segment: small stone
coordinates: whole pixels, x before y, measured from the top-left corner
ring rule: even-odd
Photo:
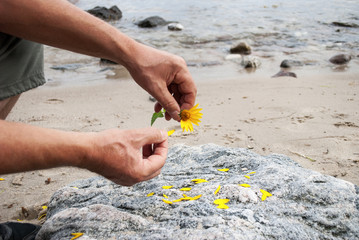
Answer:
[[[301,66],[305,65],[300,61],[296,60],[290,60],[286,59],[282,61],[280,65],[281,68],[288,68]]]
[[[168,24],[168,22],[162,18],[158,16],[152,16],[138,22],[137,25],[142,28],[153,28],[158,26],[162,26]]]
[[[346,54],[339,54],[337,55],[336,55],[330,58],[329,61],[334,64],[338,65],[342,65],[346,64],[351,60],[351,56]]]
[[[24,175],[22,174],[18,174],[20,175],[16,175],[12,181],[13,186],[14,185],[21,186],[23,183],[23,179]]]
[[[168,30],[173,31],[182,31],[184,28],[184,26],[178,23],[170,23],[168,26]]]
[[[278,73],[272,76],[272,78],[281,77],[292,77],[297,78],[297,75],[295,73],[291,72],[283,71],[279,71]]]
[[[233,47],[230,49],[230,53],[240,54],[243,55],[247,55],[251,54],[251,48],[247,43],[243,42],[242,42],[237,45],[238,46]]]
[[[254,57],[251,57],[243,61],[242,66],[243,64],[244,68],[248,69],[249,68],[258,68],[261,64],[260,60],[258,58]]]

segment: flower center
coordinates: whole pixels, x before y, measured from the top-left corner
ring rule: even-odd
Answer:
[[[190,112],[186,110],[182,110],[181,115],[180,113],[181,120],[186,121],[191,118],[189,117],[191,116]]]

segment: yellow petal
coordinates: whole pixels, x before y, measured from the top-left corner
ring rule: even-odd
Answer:
[[[229,171],[229,168],[226,168],[222,169],[216,169],[219,171],[225,172]]]
[[[215,199],[213,203],[217,205],[229,203],[228,202],[231,200],[227,199],[216,199],[216,201]]]
[[[198,195],[194,197],[193,196],[192,200],[196,200],[202,197],[202,195]]]
[[[154,194],[154,192],[150,192],[152,193],[148,193],[147,196],[148,197],[155,195]]]
[[[20,222],[24,220],[18,219],[16,220]]]
[[[46,210],[48,207],[46,206],[42,206],[42,209]]]
[[[263,201],[267,199],[265,198],[272,196],[272,194],[262,189],[259,190],[262,192],[262,196],[261,200]]]
[[[162,201],[168,204],[172,204],[174,203],[165,199],[162,199]]]
[[[247,174],[255,174],[257,172],[254,171],[249,173]]]
[[[188,197],[181,198],[181,200],[190,201],[188,200],[193,200],[193,198],[191,197],[186,196]]]
[[[190,188],[181,188],[180,191],[190,191],[192,189]]]
[[[221,187],[220,184],[215,191],[214,194],[215,195],[218,193]]]
[[[189,197],[185,194],[181,194],[185,197]]]
[[[240,184],[238,185],[244,187],[249,188],[251,186],[248,184]]]
[[[71,233],[72,236],[75,236],[70,239],[72,240],[76,239],[82,236],[84,234],[82,233]]]
[[[203,179],[194,179],[190,181],[196,182],[194,183],[196,184],[205,182],[209,182],[207,180]]]
[[[217,208],[222,209],[228,209],[229,207],[228,206],[224,204],[221,204],[217,206]]]
[[[174,128],[173,130],[171,130],[167,132],[168,136],[170,136],[175,132]]]
[[[173,203],[182,201],[184,199],[181,198],[179,199],[177,199],[172,201]]]
[[[4,181],[5,179],[4,178],[0,178],[0,181]]]
[[[163,189],[170,189],[174,186],[162,186]]]
[[[37,220],[40,220],[46,216],[48,214],[45,213],[43,214],[37,218],[39,219]]]
[[[78,187],[77,187],[73,187],[71,188],[78,189]]]
[[[168,198],[168,196],[164,194],[163,193],[163,197]]]
[[[250,178],[250,176],[246,175],[244,177],[248,178],[249,180]]]

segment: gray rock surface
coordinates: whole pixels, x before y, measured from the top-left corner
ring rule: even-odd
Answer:
[[[47,219],[36,239],[71,239],[71,233],[78,232],[85,233],[80,239],[359,239],[359,188],[352,183],[303,168],[287,157],[282,155],[260,156],[246,149],[228,148],[210,144],[192,147],[179,144],[171,148],[166,163],[160,176],[149,181],[138,184],[132,187],[123,187],[116,185],[101,177],[78,181],[56,192],[50,200]],[[167,195],[169,201],[181,198],[183,193],[191,197],[202,195],[199,199],[195,200],[165,203],[163,194]],[[212,202],[217,199],[229,199],[228,209],[220,209]],[[268,191],[273,195],[262,201],[261,189]],[[209,182],[193,183],[192,179],[205,179]],[[193,189],[184,192],[179,189],[189,187]],[[239,186],[239,184],[250,184],[250,187]],[[163,189],[162,186],[174,186],[169,189]],[[220,184],[219,193],[213,194]],[[218,171],[228,167],[228,172]],[[153,197],[146,195],[154,191]]]

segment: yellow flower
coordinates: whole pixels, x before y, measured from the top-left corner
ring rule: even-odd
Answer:
[[[272,196],[272,194],[262,189],[260,189],[260,193],[261,191],[262,193],[263,194],[261,200],[263,201],[267,199],[265,198]]]
[[[173,130],[171,130],[167,132],[168,136],[170,136],[175,132],[174,128]]]
[[[82,236],[84,234],[82,233],[71,233],[72,236],[75,236],[70,239],[73,240]]]
[[[193,131],[193,127],[192,123],[196,125],[200,125],[197,123],[201,122],[200,119],[201,119],[203,114],[199,112],[203,109],[199,108],[197,108],[198,106],[198,104],[195,105],[195,106],[188,110],[185,109],[180,112],[181,123],[181,127],[184,132],[184,130],[189,131]]]
[[[181,188],[180,191],[190,191],[192,189],[190,188]]]
[[[249,188],[251,186],[248,184],[240,184],[238,185],[244,187]]]
[[[150,192],[152,193],[148,193],[147,196],[148,197],[155,195],[154,194],[154,192]]]
[[[163,189],[169,189],[173,187],[174,186],[162,186]]]
[[[216,195],[219,191],[221,187],[220,184],[216,190],[215,189],[214,195]]]
[[[225,172],[229,171],[229,168],[226,168],[222,169],[216,169],[219,171]]]

